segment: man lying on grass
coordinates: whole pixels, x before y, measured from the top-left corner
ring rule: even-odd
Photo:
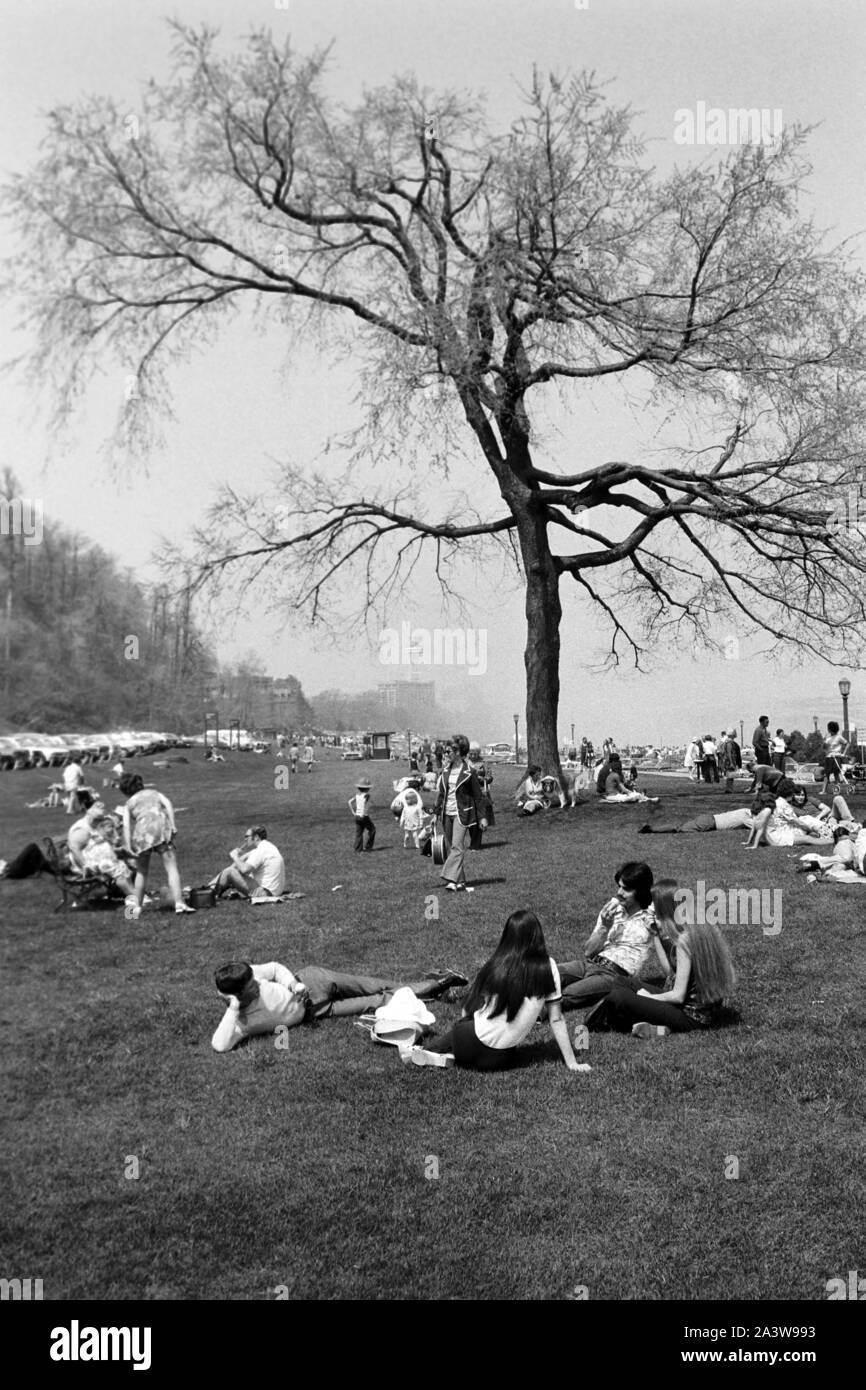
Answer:
[[[404,982],[332,971],[322,967],[308,966],[294,974],[278,961],[255,966],[246,961],[234,961],[219,968],[215,974],[216,989],[228,1008],[212,1039],[212,1046],[218,1052],[228,1052],[249,1035],[273,1033],[278,1027],[291,1027],[323,1018],[359,1015],[372,1011],[384,1004],[393,993],[405,986]],[[467,978],[453,969],[429,974],[408,986],[420,1000],[438,998],[449,989],[468,984]]]

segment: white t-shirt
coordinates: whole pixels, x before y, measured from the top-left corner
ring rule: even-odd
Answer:
[[[70,762],[63,769],[63,786],[66,791],[74,791],[81,785],[84,776],[82,767],[75,762]]]
[[[283,857],[275,845],[266,840],[261,840],[253,849],[243,856],[242,868],[245,873],[251,874],[257,886],[277,897],[284,891],[285,881],[285,866]]]
[[[561,983],[558,968],[553,958],[549,958],[554,982],[554,990],[543,998],[526,998],[514,1018],[509,1023],[505,1010],[491,1018],[489,1011],[496,1001],[491,1001],[474,1014],[475,1031],[479,1041],[492,1048],[499,1050],[516,1047],[522,1043],[536,1023],[545,1004],[561,999]]]
[[[447,796],[444,809],[444,815],[451,817],[457,817],[458,813],[458,809],[456,797],[456,789],[460,774],[461,769],[459,764],[455,764],[450,770],[448,776],[448,785]]]

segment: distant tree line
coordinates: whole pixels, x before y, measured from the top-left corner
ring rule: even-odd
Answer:
[[[43,732],[85,732],[130,727],[178,730],[199,725],[205,693],[217,677],[217,660],[191,617],[189,592],[172,592],[166,585],[145,585],[98,545],[42,517],[38,537],[6,524],[0,531],[0,636],[2,675],[0,682],[0,718],[10,726],[31,728]],[[21,487],[10,470],[5,470],[0,495],[8,503],[21,497]],[[14,515],[7,506],[2,513],[7,520]]]

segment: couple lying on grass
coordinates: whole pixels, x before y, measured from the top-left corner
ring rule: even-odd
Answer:
[[[558,967],[548,952],[540,922],[534,913],[524,908],[510,915],[495,953],[480,970],[463,1001],[462,1016],[443,1036],[400,1049],[402,1060],[423,1066],[461,1066],[480,1071],[500,1070],[521,1064],[521,1046],[547,1005],[548,1020],[563,1060],[570,1071],[590,1071],[589,1065],[578,1063],[563,1018],[563,1008],[596,1005],[586,1022],[591,1029],[629,1031],[641,1037],[708,1027],[721,1020],[723,999],[733,988],[734,975],[726,943],[716,927],[700,924],[678,925],[675,919],[675,882],[665,879],[654,890],[652,872],[645,863],[627,863],[616,873],[617,893],[602,910],[585,948],[585,958]],[[217,970],[216,987],[230,1006],[212,1042],[216,1051],[228,1051],[244,1037],[325,1016],[368,1012],[400,986],[395,981],[343,976],[308,966],[296,976],[278,964],[255,967],[243,961]],[[432,998],[467,979],[454,971],[431,974],[411,987],[419,998]],[[669,978],[664,990],[654,996],[641,986],[641,973],[653,955]]]
[[[841,826],[854,836],[862,829],[841,795],[834,796],[831,806],[810,800],[806,788],[797,786],[789,779],[772,769],[759,769],[767,772],[750,807],[701,815],[677,824],[645,823],[638,831],[642,834],[693,833],[745,829],[749,832],[745,845],[753,849],[765,845],[784,847],[821,843],[831,846]]]

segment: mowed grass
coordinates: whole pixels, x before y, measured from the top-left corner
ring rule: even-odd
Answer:
[[[288,905],[254,909],[232,901],[185,919],[150,910],[135,924],[108,912],[52,913],[58,894],[49,878],[0,886],[3,933],[5,1074],[2,1275],[43,1278],[46,1299],[267,1299],[286,1289],[290,1298],[349,1299],[591,1299],[824,1299],[826,1280],[862,1266],[864,964],[862,946],[866,893],[856,888],[812,886],[794,872],[794,851],[745,851],[737,833],[662,838],[637,835],[646,808],[589,807],[518,821],[506,796],[518,774],[502,768],[496,784],[497,824],[468,868],[479,889],[471,896],[444,894],[430,861],[407,849],[388,809],[396,765],[369,764],[378,830],[376,853],[354,856],[348,807],[360,765],[331,760],[275,791],[273,759],[240,754],[215,767],[191,755],[190,765],[145,771],[177,806],[182,881],[196,885],[219,868],[247,823],[263,821],[286,855],[291,884],[308,896]],[[231,957],[331,966],[410,979],[435,967],[454,964],[471,975],[493,948],[509,911],[527,904],[539,912],[554,957],[575,956],[611,891],[618,862],[646,857],[655,872],[692,886],[782,889],[782,932],[766,937],[759,924],[727,927],[739,977],[739,1027],[651,1044],[620,1036],[592,1036],[589,1075],[568,1074],[543,1026],[533,1035],[534,1059],[526,1069],[495,1076],[407,1067],[345,1019],[292,1030],[283,1049],[264,1036],[223,1057],[209,1047],[223,1009],[213,990],[213,969]],[[0,854],[67,826],[63,811],[24,810],[48,778],[23,772],[0,777]],[[664,820],[733,804],[716,791],[658,778]],[[442,1026],[460,1012],[456,999],[432,1006]]]

